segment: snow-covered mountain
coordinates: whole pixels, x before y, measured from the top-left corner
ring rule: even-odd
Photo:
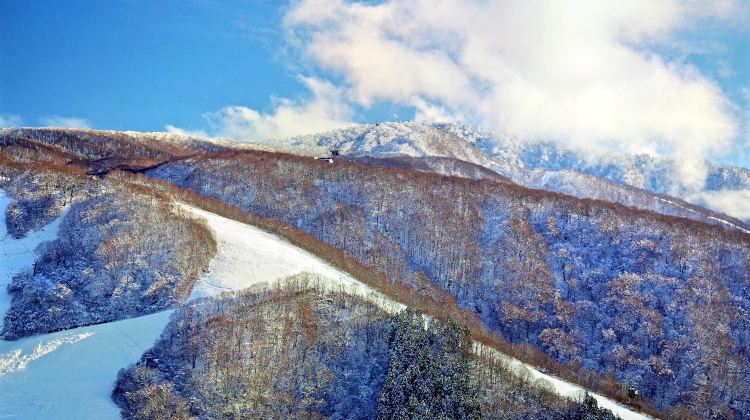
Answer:
[[[34,336],[15,341],[0,341],[0,416],[7,417],[92,419],[117,418],[119,413],[110,399],[111,383],[118,370],[137,360],[140,355],[149,348],[167,323],[173,311],[167,310],[155,314]],[[206,220],[219,241],[217,254],[193,290],[192,300],[255,286],[271,284],[300,273],[316,277],[324,287],[360,296],[393,313],[402,309],[404,305],[390,300],[350,276],[284,240],[254,227],[228,219],[192,206],[184,205],[185,209]],[[0,259],[3,263],[2,277],[7,277],[33,263],[34,253],[31,249],[44,241],[55,237],[60,220],[56,220],[39,231],[31,231],[27,237],[16,240],[5,232],[5,209],[11,201],[0,188]],[[490,351],[516,375],[532,377],[561,397],[575,400],[587,390],[581,387],[544,373],[526,364],[476,343],[485,352]],[[594,392],[593,397],[599,405],[626,419],[644,419],[648,417]],[[0,304],[7,299],[3,286],[0,290]],[[0,305],[0,315],[4,315],[7,305]]]
[[[473,126],[449,123],[407,122],[387,122],[371,125],[360,125],[327,132],[281,139],[246,139],[235,141],[223,138],[208,138],[172,133],[153,133],[82,130],[57,130],[1,129],[0,135],[9,138],[28,137],[51,145],[60,136],[80,137],[90,143],[101,137],[109,151],[99,156],[105,163],[118,156],[120,148],[142,147],[150,162],[128,162],[133,166],[147,166],[167,158],[198,152],[217,152],[240,149],[256,149],[322,157],[335,150],[348,159],[477,179],[482,178],[513,182],[527,187],[557,192],[578,197],[607,201],[668,215],[688,218],[741,231],[750,231],[750,205],[744,204],[750,201],[750,169],[705,162],[706,180],[702,188],[688,188],[681,182],[677,164],[674,160],[643,155],[599,155],[595,158],[589,153],[552,142],[537,142],[505,136]],[[160,150],[149,150],[159,144]]]
[[[741,199],[750,193],[750,169],[725,166],[707,162],[707,177],[704,187],[699,189],[687,188],[681,184],[675,160],[644,155],[624,155],[600,156],[594,160],[583,151],[578,151],[556,143],[526,141],[501,135],[472,126],[446,123],[390,122],[371,125],[361,125],[328,132],[282,139],[251,140],[243,142],[244,146],[316,156],[327,156],[333,149],[343,155],[355,157],[410,157],[414,158],[437,157],[459,160],[489,169],[521,185],[563,193],[579,197],[609,201],[670,215],[684,217],[746,231],[750,228],[741,221],[750,222],[750,204],[747,210],[742,209]],[[432,165],[435,172],[456,176],[456,171],[443,171],[439,165]],[[228,146],[225,140],[216,145]]]
[[[66,358],[86,358],[98,348],[117,348],[128,338],[118,333],[135,316],[152,327],[137,350],[98,360],[96,369],[111,386],[115,370],[144,352],[136,364],[118,374],[113,398],[128,419],[170,406],[177,412],[208,413],[222,406],[211,396],[216,388],[236,402],[246,401],[245,393],[228,394],[239,382],[258,390],[253,373],[271,366],[260,359],[274,353],[279,367],[303,361],[313,348],[337,348],[340,337],[348,336],[345,352],[310,365],[310,373],[328,368],[340,382],[320,383],[319,392],[333,397],[326,403],[343,412],[365,400],[376,403],[382,380],[391,374],[386,349],[395,349],[376,324],[392,314],[373,307],[368,318],[350,318],[373,302],[338,286],[346,282],[439,319],[459,319],[477,341],[477,357],[484,357],[485,345],[538,370],[528,369],[531,378],[551,374],[570,383],[550,379],[561,396],[576,396],[580,386],[607,396],[602,405],[619,401],[640,412],[667,418],[684,407],[700,416],[747,412],[750,402],[744,395],[750,376],[747,360],[747,278],[750,238],[743,223],[669,196],[575,169],[530,167],[513,139],[503,149],[471,127],[408,123],[357,127],[328,134],[240,145],[170,134],[126,133],[85,130],[25,129],[0,131],[0,186],[9,195],[3,215],[9,235],[0,253],[14,259],[21,240],[60,220],[56,237],[36,250],[24,249],[26,270],[0,278],[8,284],[3,325],[6,334],[0,364],[13,371],[0,386],[52,405],[81,368],[74,363],[47,382],[55,388],[19,388],[21,379],[35,380]],[[520,382],[506,375],[507,390],[483,387],[485,407],[512,411],[580,410],[562,399],[539,398],[524,373]],[[331,278],[324,290],[310,292],[291,288],[266,294],[243,287],[308,270]],[[92,387],[70,389],[96,397],[87,404],[109,406],[105,383],[86,380]],[[145,349],[168,320],[140,316],[175,309],[176,313],[153,348]],[[410,322],[394,318],[386,324],[409,328]],[[272,330],[291,339],[274,344]],[[308,156],[333,156],[332,149],[344,155],[321,161]],[[615,405],[611,410],[625,415],[638,414]],[[250,369],[237,369],[245,360],[256,360]],[[529,409],[512,405],[523,395]],[[349,390],[370,393],[358,401]],[[381,382],[364,384],[360,379],[372,377]],[[365,368],[378,374],[350,374]],[[347,328],[349,320],[368,327]],[[235,290],[237,297],[217,296]],[[694,403],[707,394],[715,399]],[[295,152],[270,153],[258,149]]]

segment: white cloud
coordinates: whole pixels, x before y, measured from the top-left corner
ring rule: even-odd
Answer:
[[[336,0],[302,0],[288,11],[284,23],[290,42],[323,71],[342,79],[347,98],[365,107],[382,100],[415,107],[417,118],[459,119],[523,137],[562,140],[580,147],[663,154],[679,158],[681,177],[686,186],[702,186],[706,168],[699,162],[709,154],[729,149],[739,130],[732,106],[715,82],[680,59],[669,59],[655,52],[674,43],[679,33],[708,20],[737,19],[741,2],[693,0],[579,0],[575,1],[517,0],[390,0],[374,5]]]
[[[167,124],[165,128],[167,132],[190,137],[209,137],[208,133],[204,130],[190,130],[184,129],[173,125]]]
[[[312,94],[308,99],[293,100],[284,98],[272,98],[274,105],[273,111],[265,113],[243,106],[229,106],[217,111],[203,114],[208,126],[208,130],[189,131],[169,125],[166,127],[168,131],[183,134],[220,136],[240,140],[275,138],[280,138],[329,130],[352,125],[352,110],[341,96],[342,92],[331,83],[313,78],[299,78]]]
[[[457,122],[459,123],[466,120],[465,116],[459,114],[455,111],[450,110],[443,106],[428,102],[420,98],[413,99],[412,104],[415,110],[414,120],[419,121],[429,121],[452,122]]]
[[[743,220],[750,221],[750,190],[746,189],[745,190],[725,191],[714,191],[697,193],[689,197],[689,201],[698,203],[702,203],[707,207]]]
[[[43,127],[64,128],[82,128],[87,129],[92,127],[89,121],[83,118],[75,117],[67,117],[55,115],[40,117],[40,121]]]
[[[18,115],[12,114],[0,114],[0,128],[4,128],[19,127],[21,126],[23,122],[22,118]]]

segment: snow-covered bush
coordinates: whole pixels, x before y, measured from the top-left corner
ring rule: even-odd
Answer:
[[[202,269],[206,268],[215,250],[215,243],[210,232],[202,223],[177,208],[168,200],[109,181],[95,181],[101,184],[87,186],[85,194],[79,193],[75,202],[64,207],[54,204],[58,212],[67,209],[62,217],[57,239],[42,245],[39,258],[32,267],[16,276],[8,286],[12,301],[3,323],[2,336],[8,339],[148,314],[185,301]],[[48,219],[48,210],[28,205],[37,201],[23,194],[12,209],[23,208],[28,210],[24,219],[30,221],[27,225],[35,226]],[[36,181],[37,177],[28,179],[16,178],[15,184]],[[13,192],[33,190],[19,187]],[[10,219],[8,225],[16,223],[17,219]]]
[[[5,159],[0,153],[0,187],[7,194],[15,199],[5,210],[5,222],[8,233],[17,238],[24,236],[28,231],[39,229],[61,215],[65,208],[76,199],[84,197],[90,193],[89,180],[78,173],[66,170],[67,168],[35,163],[21,164]]]

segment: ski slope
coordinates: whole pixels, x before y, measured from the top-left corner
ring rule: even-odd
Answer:
[[[142,317],[29,337],[13,341],[0,341],[0,419],[120,419],[118,407],[109,398],[119,369],[135,362],[154,342],[168,322],[171,311]],[[57,235],[60,218],[37,231],[32,231],[17,241],[6,232],[5,211],[12,200],[0,189],[0,320],[10,307],[10,299],[6,291],[7,284],[16,273],[31,267],[37,255],[35,249],[40,243],[54,239]]]
[[[393,312],[401,309],[405,306],[393,301],[315,256],[298,248],[281,238],[251,226],[187,205],[182,205],[183,208],[205,219],[207,224],[213,231],[217,241],[217,253],[209,267],[209,272],[203,275],[194,289],[193,298],[212,295],[233,290],[238,290],[305,272],[317,274],[329,281],[329,287],[343,286],[350,292],[367,298],[384,307],[386,311]],[[527,374],[534,380],[546,381],[555,392],[564,397],[580,399],[586,390],[581,387],[549,375],[504,354],[485,347],[484,350],[489,350],[520,374]],[[625,420],[650,418],[599,394],[590,393],[600,404]]]
[[[366,293],[376,293],[349,275],[333,267],[319,258],[295,246],[283,239],[253,226],[222,217],[195,207],[182,204],[182,208],[206,220],[213,232],[217,242],[217,253],[209,265],[209,270],[199,278],[192,292],[191,299],[214,295],[227,291],[239,290],[264,283],[269,283],[305,272],[319,275],[328,279],[330,286],[343,286],[361,290]]]
[[[35,419],[120,419],[119,409],[110,398],[118,371],[139,359],[144,352],[150,348],[168,323],[171,310],[141,317],[24,338],[16,341],[0,341],[0,418]]]

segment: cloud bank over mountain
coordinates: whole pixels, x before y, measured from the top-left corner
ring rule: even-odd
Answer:
[[[239,138],[279,137],[346,126],[362,111],[386,102],[414,110],[414,119],[467,122],[523,138],[561,141],[595,155],[602,152],[646,153],[677,158],[681,178],[687,187],[702,187],[707,172],[703,160],[737,148],[744,113],[710,76],[684,58],[697,48],[684,40],[710,25],[738,25],[748,20],[748,4],[732,0],[715,1],[639,0],[626,2],[583,0],[560,2],[510,0],[490,1],[425,1],[389,0],[372,4],[346,1],[303,0],[292,4],[284,16],[283,27],[291,55],[299,61],[294,70],[311,76],[299,76],[309,91],[308,99],[275,99],[275,107],[268,113],[237,105],[205,114],[207,134]]]
[[[576,1],[572,2],[518,1],[473,2],[460,1],[388,1],[377,5],[309,0],[299,3],[286,15],[285,24],[292,40],[312,62],[342,78],[352,100],[364,107],[383,100],[414,105],[420,116],[470,116],[471,122],[520,136],[563,140],[579,146],[602,146],[620,151],[673,154],[683,158],[682,173],[685,183],[703,184],[704,169],[698,163],[705,155],[726,149],[737,135],[737,123],[730,103],[715,82],[690,65],[658,53],[660,49],[676,39],[680,32],[702,22],[734,19],[741,11],[738,2],[633,1],[629,2]]]

